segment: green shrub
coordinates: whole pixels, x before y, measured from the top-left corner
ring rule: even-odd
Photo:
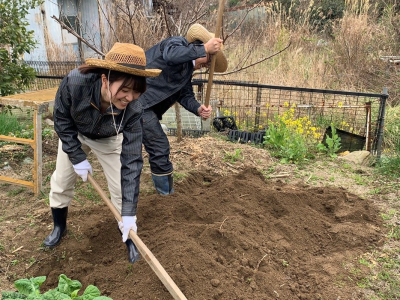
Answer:
[[[275,116],[275,121],[269,122],[264,138],[263,144],[270,150],[272,155],[281,159],[281,162],[286,163],[300,163],[306,159],[314,157],[312,153],[311,149],[316,147],[317,141],[320,137],[316,127],[311,126],[311,123],[307,117],[302,117],[296,118],[294,115],[294,108],[292,107],[285,112],[282,116]],[[289,107],[286,102],[284,106]]]
[[[326,24],[331,20],[336,20],[342,18],[346,8],[344,0],[316,0],[313,5],[313,12],[311,16],[310,24],[313,24],[320,29],[323,29]]]
[[[384,138],[384,147],[387,152],[391,152],[394,154],[400,154],[400,106],[396,106],[394,107],[389,107],[386,112],[385,115]]]
[[[34,38],[34,31],[26,29],[29,24],[26,17],[30,10],[39,6],[43,2],[40,0],[15,0],[11,1],[1,1],[0,4],[0,57],[1,75],[0,86],[0,96],[4,96],[24,91],[35,78],[35,70],[23,62],[23,54],[30,51],[36,47],[37,43]]]

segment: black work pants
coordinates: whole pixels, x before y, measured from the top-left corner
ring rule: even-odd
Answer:
[[[149,109],[145,109],[142,117],[143,123],[143,144],[145,149],[149,156],[149,161],[152,174],[160,175],[164,175],[171,174],[173,170],[173,166],[169,159],[170,149],[170,145],[167,136],[163,130],[156,114],[153,110]]]

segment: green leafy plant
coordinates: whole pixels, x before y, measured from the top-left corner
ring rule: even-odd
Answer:
[[[232,163],[234,163],[239,160],[243,160],[243,157],[241,153],[241,149],[235,149],[233,153],[225,151],[224,160],[224,161],[228,161]]]
[[[333,158],[337,157],[336,153],[340,150],[341,146],[341,138],[337,135],[335,127],[331,124],[331,135],[330,137],[327,133],[325,141],[326,145],[320,143],[316,146],[319,151],[327,153],[329,156]]]
[[[40,293],[40,286],[46,281],[46,276],[41,276],[28,279],[18,279],[14,284],[18,291],[19,292],[9,292],[5,291],[1,293],[2,297],[1,300],[24,299],[41,300],[60,299],[67,300],[71,299],[78,300],[112,300],[111,298],[100,295],[99,289],[93,285],[89,285],[85,290],[82,295],[78,296],[78,293],[82,286],[82,284],[78,281],[69,279],[66,275],[62,274],[59,277],[58,287],[48,291],[43,294]]]
[[[302,117],[296,118],[294,115],[295,111],[294,108],[290,108],[281,116],[275,116],[275,120],[270,122],[266,130],[263,144],[270,150],[272,155],[281,159],[281,163],[299,163],[309,158],[313,158],[311,148],[315,147],[316,141],[320,136],[316,127],[311,126],[311,123],[307,117]]]

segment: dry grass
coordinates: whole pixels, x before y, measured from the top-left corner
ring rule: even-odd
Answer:
[[[282,53],[250,68],[228,75],[216,75],[214,79],[249,81],[266,84],[381,93],[384,87],[388,87],[390,97],[389,102],[394,105],[400,102],[400,80],[399,67],[381,60],[381,56],[400,55],[400,16],[396,13],[396,5],[377,6],[371,5],[369,1],[347,0],[343,18],[325,23],[325,27],[317,29],[314,25],[312,1],[301,1],[299,6],[285,9],[277,2],[255,8],[250,6],[245,23],[240,19],[247,14],[242,11],[225,11],[222,35],[225,40],[224,50],[229,60],[228,72],[245,67],[273,54],[284,48],[290,42],[290,47]],[[101,33],[104,40],[101,51],[106,52],[116,41],[125,42],[133,42],[146,49],[171,35],[184,35],[191,24],[198,22],[213,31],[216,23],[217,1],[190,1],[180,0],[168,1],[168,6],[159,8],[159,14],[148,15],[143,8],[131,1],[117,0],[103,4],[101,11],[102,27]],[[325,22],[327,16],[319,15]],[[85,30],[90,33],[90,23]],[[53,53],[61,53],[57,48]]]
[[[384,87],[388,87],[390,96],[389,102],[396,104],[400,101],[399,97],[400,85],[398,66],[387,64],[379,58],[385,55],[400,55],[397,31],[398,25],[397,17],[390,9],[378,21],[370,6],[363,6],[356,9],[354,3],[348,3],[349,7],[342,19],[331,24],[331,35],[327,36],[314,30],[312,24],[307,23],[307,7],[298,23],[294,23],[292,19],[279,12],[270,12],[261,24],[255,24],[256,32],[248,32],[245,39],[239,37],[231,39],[226,46],[226,52],[229,58],[230,68],[234,69],[235,67],[250,63],[274,53],[283,48],[290,39],[292,45],[286,51],[256,66],[233,75],[227,76],[227,79],[254,81],[266,84],[357,91],[363,91],[380,93]]]

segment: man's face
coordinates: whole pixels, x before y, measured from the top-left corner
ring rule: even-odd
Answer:
[[[211,63],[211,55],[206,54],[208,55],[205,57],[197,58],[195,61],[194,70],[198,70],[202,68],[209,68]]]

